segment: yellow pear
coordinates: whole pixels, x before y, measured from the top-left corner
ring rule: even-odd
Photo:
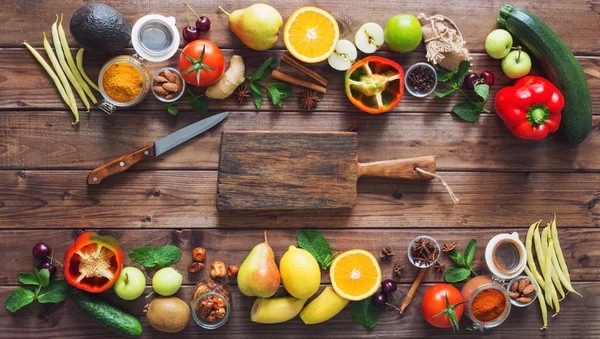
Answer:
[[[228,20],[230,29],[246,46],[254,50],[261,51],[269,49],[275,45],[278,39],[279,32],[283,24],[281,15],[274,7],[261,3],[257,3],[246,8],[233,11],[231,14],[219,6],[220,10],[229,16]]]
[[[266,229],[264,232],[264,242],[255,246],[240,266],[237,278],[238,287],[243,294],[247,296],[255,296],[264,298],[268,298],[274,295],[278,289],[280,284],[280,273],[274,259],[274,253],[267,241]]]

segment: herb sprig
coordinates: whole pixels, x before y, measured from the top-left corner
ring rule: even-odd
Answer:
[[[260,83],[267,78],[277,66],[277,58],[273,55],[263,63],[252,76],[245,75],[248,80],[254,102],[257,110],[261,108],[263,101],[263,94],[262,90],[266,88],[268,97],[274,105],[281,107],[284,99],[292,95],[292,88],[287,84],[279,82],[275,82],[269,85],[268,87]]]
[[[175,116],[179,111],[178,105],[185,103],[189,103],[194,110],[199,113],[203,114],[208,111],[208,102],[203,94],[195,94],[192,90],[188,88],[187,92],[189,96],[184,100],[182,100],[170,103],[165,104],[166,109],[170,114]]]
[[[472,262],[475,254],[476,246],[476,239],[471,239],[466,248],[464,254],[460,253],[455,249],[449,253],[449,257],[457,264],[464,267],[451,267],[447,269],[444,276],[445,281],[449,283],[455,283],[460,282],[468,278],[472,274],[476,274],[472,268]]]
[[[311,253],[320,265],[321,269],[326,270],[330,267],[333,261],[333,257],[336,255],[332,253],[330,245],[320,232],[315,230],[301,230],[297,236],[298,245],[302,248]]]
[[[481,100],[474,101],[460,88],[471,66],[470,60],[463,60],[456,71],[438,71],[438,81],[443,82],[451,82],[451,86],[443,91],[435,91],[435,93],[439,98],[443,98],[457,91],[459,91],[468,100],[457,104],[453,107],[452,111],[465,121],[474,122],[479,118],[481,112],[491,112],[485,108],[485,105],[489,96],[489,85],[485,84],[478,84],[474,86],[474,91]]]
[[[139,247],[131,250],[128,254],[131,259],[147,268],[151,268],[156,266],[163,267],[171,265],[176,263],[180,260],[182,255],[181,251],[178,247],[171,245],[167,245],[159,248],[148,246]]]
[[[352,318],[353,322],[365,326],[369,328],[374,328],[378,320],[379,314],[380,313],[377,307],[373,303],[370,297],[363,300],[355,302],[352,302],[351,306]]]
[[[65,300],[70,293],[72,288],[65,280],[61,279],[50,281],[50,274],[48,269],[38,270],[36,267],[33,272],[19,272],[18,279],[22,284],[30,286],[37,286],[33,289],[26,287],[22,287],[18,288],[9,295],[5,302],[5,308],[12,313],[13,313],[36,300],[40,303],[59,303]]]

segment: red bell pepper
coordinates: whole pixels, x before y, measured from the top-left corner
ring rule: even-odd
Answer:
[[[556,86],[546,79],[536,76],[527,76],[520,79],[512,86],[503,88],[495,95],[495,109],[498,116],[503,120],[506,127],[515,135],[521,138],[526,139],[538,140],[544,138],[550,133],[557,131],[559,127],[561,119],[561,111],[564,105],[564,99],[562,94]]]
[[[350,101],[358,108],[365,112],[372,114],[377,114],[387,112],[397,105],[401,101],[404,91],[404,72],[402,67],[392,60],[376,56],[369,56],[355,63],[345,74],[345,88],[346,94]]]
[[[122,251],[118,240],[111,236],[101,236],[94,232],[86,232],[77,238],[77,239],[66,251],[64,263],[64,274],[67,281],[76,288],[93,293],[99,293],[104,291],[111,287],[116,281],[120,274],[124,259]]]

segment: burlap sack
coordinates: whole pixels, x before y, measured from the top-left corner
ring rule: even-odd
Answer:
[[[418,18],[422,26],[423,38],[427,52],[426,56],[428,61],[435,65],[439,65],[449,70],[456,70],[462,60],[471,60],[468,50],[463,46],[466,44],[460,31],[454,22],[445,16],[438,14],[428,17],[423,13],[419,13]]]

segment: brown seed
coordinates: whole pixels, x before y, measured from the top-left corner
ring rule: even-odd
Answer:
[[[167,78],[170,83],[175,83],[176,81],[177,76],[174,73],[167,69],[167,70],[164,71],[165,78]]]
[[[527,303],[531,302],[532,299],[529,297],[521,297],[514,300],[521,303]]]
[[[182,88],[182,81],[180,76],[176,76],[175,84],[179,87],[177,88]]]
[[[518,286],[518,281],[514,281],[516,282],[513,282],[510,288],[511,293],[512,292],[515,292],[517,290]]]
[[[211,278],[222,278],[226,276],[227,272],[226,273],[226,268],[224,263],[220,261],[216,261],[211,264],[210,270],[210,274]]]
[[[165,77],[158,75],[154,77],[154,82],[157,83],[163,83],[168,82],[168,78],[167,80]]]
[[[169,94],[169,91],[168,91],[161,86],[154,86],[153,88],[155,92],[162,95],[165,95]]]
[[[201,247],[196,247],[198,248],[194,248],[192,252],[192,256],[193,260],[199,262],[203,262],[206,258],[206,251],[205,249]]]
[[[518,285],[518,291],[522,293],[526,286],[528,286],[530,283],[531,282],[527,279],[520,279]]]
[[[195,262],[190,263],[187,268],[188,272],[193,273],[199,272],[199,271],[205,267],[205,264],[199,262],[193,261]]]
[[[526,286],[523,291],[522,294],[527,296],[528,295],[532,294],[536,290],[535,285],[531,284],[527,286]]]
[[[514,292],[509,292],[509,297],[510,295],[511,299],[516,299],[520,297],[522,295],[518,292],[512,291]]]
[[[174,93],[179,91],[179,87],[174,83],[163,83],[162,86],[164,89],[170,92],[172,92]]]
[[[239,271],[239,267],[238,267],[234,265],[229,265],[227,269],[227,275],[231,277],[233,276],[237,276],[237,275]]]

